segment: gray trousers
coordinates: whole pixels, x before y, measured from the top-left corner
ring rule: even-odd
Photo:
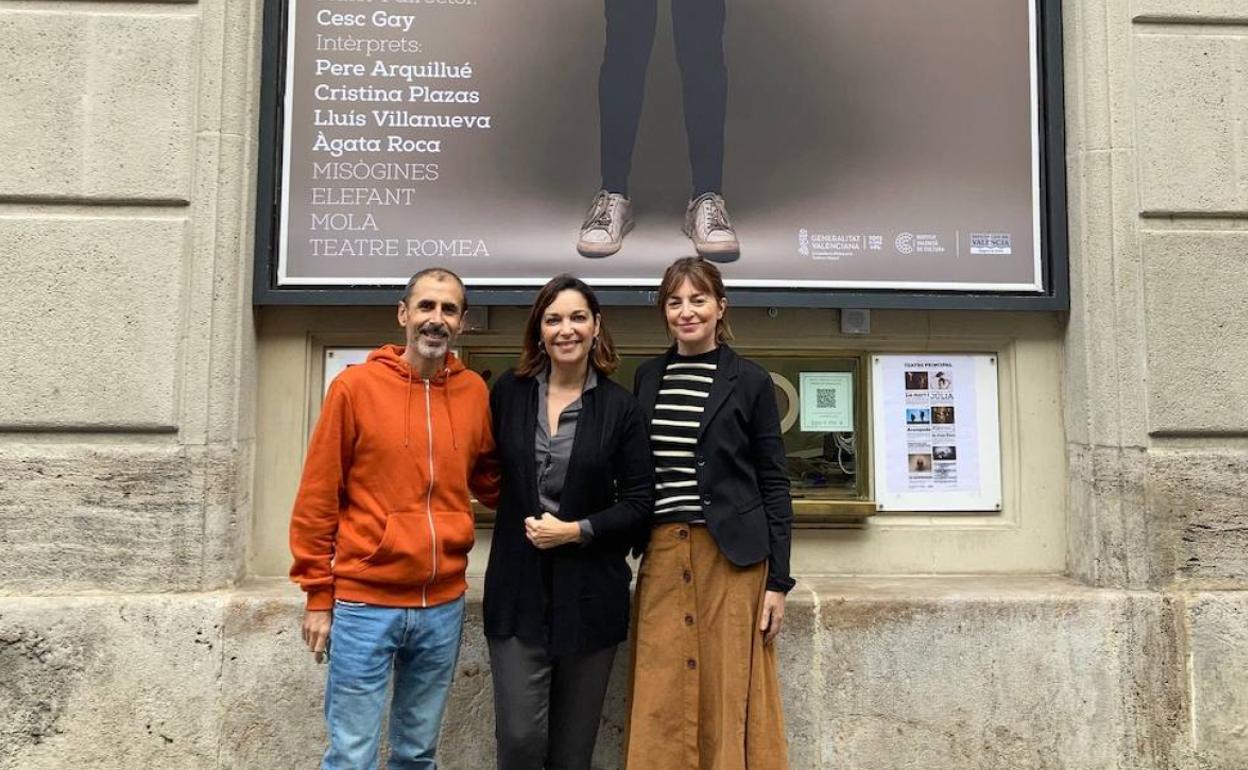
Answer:
[[[615,646],[590,653],[550,657],[543,647],[525,643],[513,637],[505,640],[488,638],[495,703],[498,770],[589,770],[610,673],[616,650]]]

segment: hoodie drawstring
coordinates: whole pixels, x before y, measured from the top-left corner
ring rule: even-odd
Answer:
[[[411,445],[411,400],[417,372],[404,358],[404,348],[396,345],[385,345],[371,353],[368,358],[369,362],[376,361],[386,366],[405,380],[404,431],[403,446],[409,449]],[[421,379],[430,387],[441,385],[443,389],[443,407],[449,423],[453,448],[458,450],[458,439],[449,398],[449,384],[451,376],[464,369],[463,364],[448,352],[441,370],[428,380]],[[432,397],[427,407],[432,408]]]
[[[412,383],[413,385],[411,369],[409,367],[406,371],[407,387],[405,393],[405,411],[404,434],[404,447],[408,448],[410,439],[410,406]]]
[[[449,402],[449,368],[443,370],[443,404],[446,414],[452,441],[452,448],[458,450],[457,438],[455,432],[453,417]]]

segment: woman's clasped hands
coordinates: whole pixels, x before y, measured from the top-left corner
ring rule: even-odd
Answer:
[[[579,542],[581,535],[580,525],[574,521],[564,521],[547,512],[543,512],[541,517],[527,517],[524,521],[527,540],[539,549],[548,549],[571,543]]]

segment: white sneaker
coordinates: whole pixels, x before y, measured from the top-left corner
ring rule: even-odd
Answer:
[[[582,225],[576,250],[584,257],[607,257],[620,250],[624,236],[634,227],[631,202],[623,195],[602,190],[597,193]]]
[[[705,193],[689,202],[686,212],[683,231],[692,241],[698,255],[713,260],[719,259],[729,261],[739,256],[740,248],[738,239],[727,213],[723,197],[714,193]]]

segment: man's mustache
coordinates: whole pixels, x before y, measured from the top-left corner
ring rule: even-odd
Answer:
[[[445,325],[436,323],[428,323],[419,327],[417,331],[421,334],[427,334],[445,338],[449,337],[449,331]]]

